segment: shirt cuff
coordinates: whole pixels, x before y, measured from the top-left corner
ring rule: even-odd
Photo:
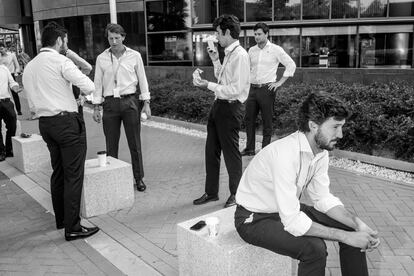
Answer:
[[[139,95],[139,99],[144,101],[145,100],[150,100],[150,93],[148,92],[144,93],[142,93]]]
[[[287,68],[284,72],[283,77],[293,77],[294,75],[295,70],[287,70]]]
[[[286,226],[285,225],[284,230],[295,236],[295,237],[302,236],[309,230],[312,224],[312,220],[303,212],[301,210],[298,215],[294,218],[294,220],[289,223],[290,224]]]
[[[215,92],[215,88],[219,85],[216,83],[212,82],[208,82],[208,84],[207,88],[212,91]]]
[[[216,59],[218,60],[212,62],[214,66],[220,66],[221,64],[220,59]]]
[[[335,206],[343,206],[343,204],[340,200],[340,199],[332,195],[332,196],[324,198],[318,201],[314,204],[314,208],[319,211],[323,213],[325,213]]]

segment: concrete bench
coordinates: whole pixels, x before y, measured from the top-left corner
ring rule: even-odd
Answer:
[[[85,172],[82,196],[81,201],[81,215],[86,218],[103,214],[116,210],[133,207],[134,201],[134,193],[132,169],[130,164],[120,160],[111,157],[107,157],[107,167],[99,167],[98,158],[94,159],[86,160],[85,165]]]
[[[40,135],[36,134],[32,134],[32,136],[28,138],[24,138],[17,136],[12,137],[12,144],[14,157],[7,160],[13,166],[21,171],[26,174],[31,172],[47,170],[51,170],[50,154],[46,144]]]
[[[249,276],[256,275],[260,276],[271,275],[286,276],[296,275],[296,263],[289,257],[276,254],[268,250],[248,244],[239,237],[234,225],[234,218],[235,206],[233,206],[177,224],[177,239],[179,270],[179,275],[220,275]],[[199,221],[211,216],[218,217],[220,221],[219,232],[218,236],[213,238],[208,236],[207,226],[198,231],[190,230],[190,227]]]

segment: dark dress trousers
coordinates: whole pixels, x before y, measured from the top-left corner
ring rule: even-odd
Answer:
[[[217,99],[214,103],[209,114],[207,126],[207,136],[205,152],[206,172],[205,192],[209,195],[217,195],[219,190],[219,182],[221,151],[223,151],[224,159],[229,176],[229,186],[231,194],[235,196],[242,173],[242,161],[239,149],[239,132],[243,115],[242,114],[242,104],[238,101],[230,101]]]
[[[0,139],[1,137],[0,146],[0,153],[12,153],[12,144],[11,137],[15,136],[16,130],[17,117],[15,111],[13,102],[12,102],[9,97],[4,99],[0,99]],[[6,130],[6,134],[5,145],[3,142],[3,137],[1,131],[1,122],[4,121],[5,123]]]

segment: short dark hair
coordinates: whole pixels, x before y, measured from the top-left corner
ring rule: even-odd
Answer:
[[[236,16],[227,14],[224,14],[214,20],[213,25],[214,30],[216,30],[218,26],[219,26],[223,33],[223,35],[226,31],[228,29],[232,38],[237,39],[239,38],[239,35],[241,31],[240,23],[238,18]]]
[[[115,33],[119,34],[124,37],[126,36],[126,33],[124,29],[121,25],[112,23],[108,23],[105,30],[105,36],[108,37],[108,32]]]
[[[67,30],[63,27],[56,23],[57,22],[51,21],[53,22],[50,22],[44,27],[42,31],[41,38],[42,47],[51,47],[55,45],[58,38],[60,36],[63,42],[63,40],[67,34]]]
[[[323,91],[318,92],[314,92],[308,95],[302,104],[299,109],[297,122],[299,130],[303,132],[310,132],[308,121],[312,121],[320,125],[324,123],[327,120],[332,117],[336,120],[340,121],[349,118],[350,114],[344,102],[330,95]]]
[[[257,23],[254,27],[253,30],[255,31],[259,29],[262,29],[265,34],[267,34],[269,32],[269,28],[268,25],[262,22],[259,22],[261,23]]]

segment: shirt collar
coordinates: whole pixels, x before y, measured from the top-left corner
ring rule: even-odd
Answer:
[[[225,55],[227,55],[234,50],[234,48],[240,45],[240,44],[239,40],[237,40],[225,48],[224,53],[225,51]]]
[[[124,55],[125,54],[130,51],[132,50],[132,49],[124,45],[125,49]],[[110,53],[110,51],[111,47],[110,47],[105,50],[109,55]]]
[[[308,140],[303,132],[299,131],[298,132],[298,136],[300,147],[300,151],[302,152],[306,152],[317,158],[324,156],[327,152],[328,151],[324,150],[321,152],[314,155]]]
[[[40,52],[53,52],[58,54],[60,53],[56,50],[52,48],[48,47],[44,47],[40,49]]]

